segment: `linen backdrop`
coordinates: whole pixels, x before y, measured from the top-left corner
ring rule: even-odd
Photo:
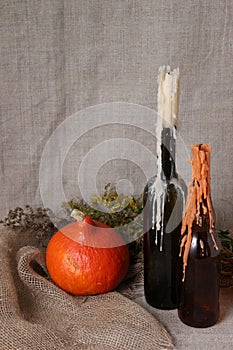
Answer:
[[[0,216],[4,217],[9,209],[27,204],[49,206],[59,208],[62,202],[78,195],[88,200],[89,195],[102,191],[107,181],[117,185],[118,190],[128,193],[141,193],[148,178],[156,172],[155,145],[157,74],[160,65],[169,65],[173,68],[179,67],[181,77],[177,156],[178,170],[187,183],[191,173],[188,161],[190,154],[190,145],[203,142],[209,143],[212,147],[211,164],[212,197],[217,216],[217,225],[222,228],[233,227],[232,181],[233,165],[232,133],[233,125],[232,107],[233,103],[232,39],[233,35],[233,2],[228,0],[162,0],[158,1],[146,0],[0,0],[1,29],[1,68],[0,175],[1,190],[0,201]]]

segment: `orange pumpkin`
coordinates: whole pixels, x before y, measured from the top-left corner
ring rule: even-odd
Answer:
[[[125,276],[128,270],[129,264],[129,251],[125,242],[119,233],[105,224],[93,220],[88,216],[81,216],[82,221],[78,221],[70,224],[64,227],[54,234],[48,244],[46,251],[46,263],[51,279],[62,289],[74,295],[93,295],[107,292],[112,290],[118,286]]]

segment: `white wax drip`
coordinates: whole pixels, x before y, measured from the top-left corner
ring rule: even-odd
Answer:
[[[162,131],[164,127],[171,129],[173,138],[176,139],[176,130],[175,126],[177,122],[178,108],[179,82],[179,70],[178,68],[171,71],[170,67],[161,66],[159,70],[158,81],[158,94],[157,98],[158,110],[156,130],[157,148],[157,174],[155,182],[151,185],[152,207],[152,229],[155,230],[155,244],[158,245],[158,232],[160,232],[160,252],[163,248],[164,228],[164,210],[167,184],[162,181],[162,152],[161,148],[162,142]],[[170,180],[178,187],[179,187],[176,179]]]
[[[163,245],[164,229],[164,210],[166,194],[166,191],[165,191],[162,196],[161,201],[161,220],[160,237],[160,249],[158,250],[162,251]]]
[[[152,227],[153,231],[155,229],[156,234],[155,235],[155,243],[157,246],[158,242],[158,232],[163,230],[163,213],[164,211],[163,204],[165,200],[166,192],[166,188],[161,180],[162,170],[162,163],[161,142],[162,144],[161,137],[163,127],[162,123],[162,119],[158,116],[156,128],[157,150],[157,174],[156,179],[151,189],[152,191]],[[162,238],[161,236],[160,245],[160,249],[161,251]],[[163,236],[163,234],[160,235]]]
[[[161,137],[163,127],[162,126],[162,119],[158,118],[156,129],[157,147],[157,175],[155,180],[153,184],[151,185],[150,194],[152,198],[152,230],[155,230],[155,244],[158,245],[159,242],[159,249],[161,251],[163,250],[164,228],[165,230],[164,223],[164,213],[165,201],[167,193],[166,192],[167,184],[162,181],[162,157],[161,146],[162,142]],[[184,211],[185,203],[185,196],[184,191],[177,178],[173,178],[168,182],[174,186],[181,194],[183,202],[182,205]],[[176,129],[174,125],[171,129],[172,133],[171,137],[176,138]],[[173,219],[172,212],[170,218],[167,224],[169,227],[169,222]],[[160,244],[158,238],[158,234],[160,231]]]

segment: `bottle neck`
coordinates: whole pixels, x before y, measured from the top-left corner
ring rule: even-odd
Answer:
[[[169,180],[177,177],[175,162],[175,150],[176,146],[175,135],[174,136],[175,130],[175,126],[174,129],[168,128],[164,128],[162,129],[161,138],[161,178],[164,180]]]

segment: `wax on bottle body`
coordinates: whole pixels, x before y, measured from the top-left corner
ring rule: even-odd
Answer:
[[[217,322],[219,315],[219,261],[218,256],[221,250],[221,243],[214,228],[215,216],[210,193],[210,146],[201,144],[196,147],[192,146],[193,158],[191,158],[192,168],[192,180],[190,184],[188,196],[188,203],[182,224],[181,254],[183,258],[183,274],[181,292],[181,297],[178,313],[180,320],[189,326],[202,328],[212,326]]]
[[[163,128],[161,138],[161,173],[159,173],[149,181],[145,188],[143,201],[144,206],[144,288],[146,301],[152,306],[161,309],[173,309],[178,307],[179,303],[180,285],[182,272],[181,259],[179,256],[180,234],[182,218],[184,207],[186,189],[185,185],[176,172],[175,165],[175,143],[174,130],[169,128]]]

